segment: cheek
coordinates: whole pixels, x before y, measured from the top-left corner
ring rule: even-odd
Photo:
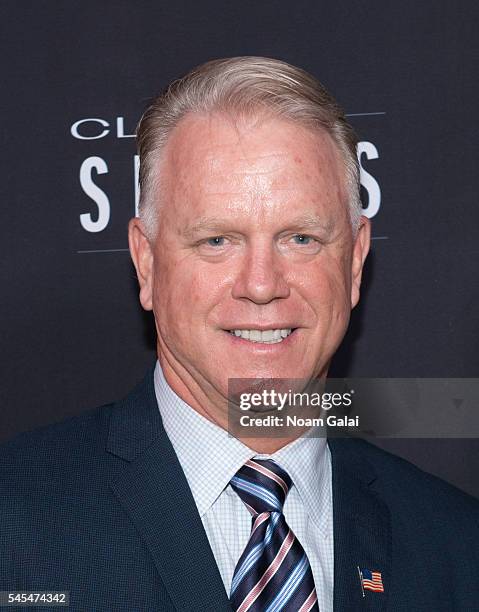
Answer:
[[[185,301],[182,296],[188,295],[188,289],[189,281],[184,273],[178,272],[179,267],[175,261],[164,252],[161,252],[155,256],[155,271],[153,287],[154,312],[156,321],[160,328],[163,336],[170,335],[174,326],[182,320],[185,314]]]
[[[345,334],[347,328],[349,323],[351,306],[350,297],[348,290],[348,286],[347,277],[338,270],[337,276],[329,276],[326,283],[325,290],[329,296],[329,301],[326,307],[325,317],[326,325],[323,329],[323,333],[328,340],[326,342],[330,351],[335,352]]]
[[[164,336],[182,338],[187,336],[191,343],[191,334],[194,330],[196,335],[203,329],[208,314],[219,300],[221,291],[220,284],[210,269],[199,265],[189,257],[181,260],[170,261],[164,260],[155,277],[154,290],[155,316]]]
[[[339,309],[342,311],[349,301],[348,278],[343,266],[329,262],[319,264],[317,268],[311,273],[303,277],[300,283],[306,293],[309,297],[308,301],[317,309],[322,310],[335,310]]]
[[[325,349],[324,343],[335,347],[344,335],[349,321],[351,304],[348,286],[348,276],[342,263],[336,260],[322,262],[320,266],[316,267],[315,272],[302,279],[302,292],[303,298],[313,313],[313,336],[321,339],[321,343]]]
[[[347,278],[344,272],[338,270],[337,276],[329,277],[329,290],[331,297],[331,303],[334,309],[342,312],[345,310],[349,310],[350,301]]]
[[[215,301],[215,297],[218,290],[219,282],[215,282],[214,272],[205,267],[196,265],[189,270],[185,283],[188,287],[185,287],[187,299],[193,312],[197,310],[201,311],[207,309]]]

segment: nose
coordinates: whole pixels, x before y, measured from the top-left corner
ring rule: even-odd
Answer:
[[[266,304],[274,300],[287,298],[290,294],[290,289],[286,279],[286,271],[280,255],[275,249],[274,244],[261,241],[251,245],[246,249],[240,269],[233,285],[232,294],[235,299],[246,299],[258,304]]]

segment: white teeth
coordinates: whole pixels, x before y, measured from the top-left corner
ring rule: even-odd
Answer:
[[[292,333],[292,328],[287,328],[285,329],[271,329],[263,331],[254,329],[248,330],[241,329],[230,330],[230,333],[238,337],[255,342],[272,344],[281,342]]]

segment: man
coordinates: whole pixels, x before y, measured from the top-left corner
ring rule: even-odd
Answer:
[[[3,449],[1,457],[1,590],[70,591],[70,608],[81,611],[225,610],[354,612],[362,610],[423,611],[475,610],[479,605],[479,503],[405,462],[359,440],[334,440],[286,433],[281,437],[248,438],[228,436],[228,380],[233,379],[325,379],[331,359],[347,330],[350,313],[359,300],[361,274],[370,244],[370,223],[361,214],[354,134],[333,99],[311,75],[282,62],[264,58],[242,57],[206,63],[175,83],[145,112],[138,129],[141,192],[140,213],[129,225],[130,250],[138,276],[141,305],[155,314],[158,362],[142,383],[124,400],[17,439]]]

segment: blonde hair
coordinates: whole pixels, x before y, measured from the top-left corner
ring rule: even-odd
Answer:
[[[260,57],[244,56],[210,61],[201,65],[169,85],[166,90],[153,100],[140,119],[137,129],[137,143],[140,160],[140,191],[139,214],[150,237],[155,236],[158,220],[158,204],[154,196],[159,177],[154,175],[153,169],[172,131],[182,118],[189,113],[211,113],[217,111],[249,116],[259,111],[268,111],[280,118],[295,122],[312,130],[324,130],[330,135],[337,147],[344,162],[350,219],[353,233],[357,230],[362,209],[359,192],[359,168],[356,149],[357,139],[343,112],[333,97],[316,78],[305,71],[280,60]]]

